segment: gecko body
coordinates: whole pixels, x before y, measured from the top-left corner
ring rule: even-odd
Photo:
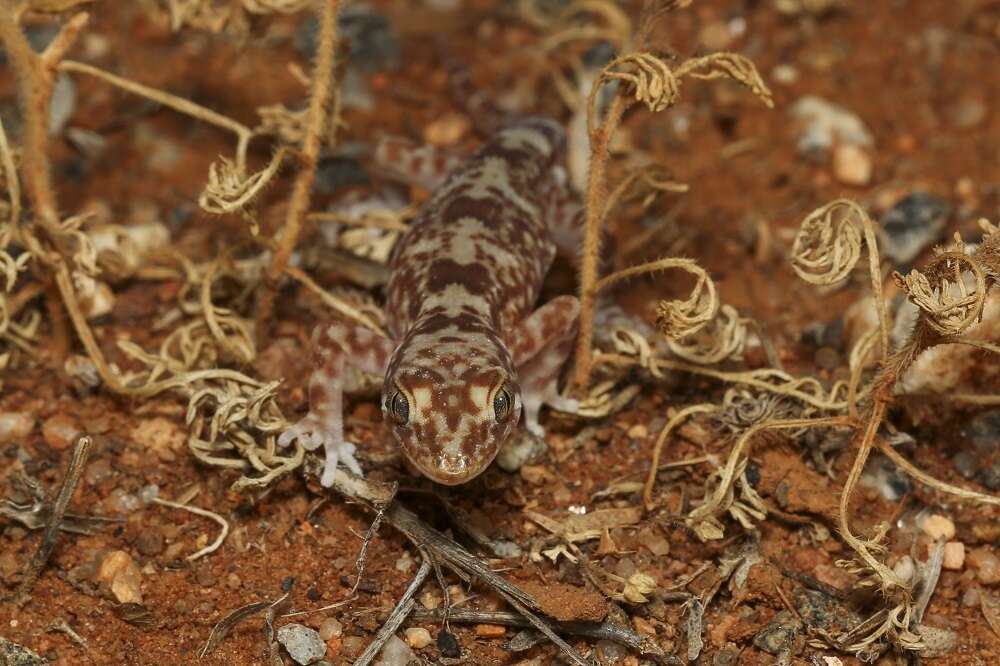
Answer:
[[[384,377],[381,412],[408,459],[426,476],[447,486],[467,482],[486,469],[518,424],[523,410],[527,429],[541,435],[538,414],[543,403],[572,412],[576,403],[559,396],[558,379],[575,337],[579,302],[572,296],[561,296],[535,309],[543,281],[556,253],[560,225],[567,225],[568,196],[562,164],[566,142],[562,126],[545,119],[527,118],[501,131],[473,155],[456,166],[441,180],[426,163],[447,164],[446,160],[418,154],[412,159],[416,180],[434,191],[408,230],[397,243],[390,259],[385,311],[389,337],[341,322],[319,327],[314,335],[314,368],[309,387],[310,413],[278,439],[283,446],[297,439],[308,449],[325,448],[326,460],[322,483],[330,486],[338,460],[359,474],[353,446],[343,436],[343,392],[352,388],[347,365]],[[382,159],[399,162],[390,145]]]

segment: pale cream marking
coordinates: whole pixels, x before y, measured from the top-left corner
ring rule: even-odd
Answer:
[[[491,387],[486,385],[469,385],[469,391],[471,402],[482,410],[484,405],[489,405],[490,399]]]
[[[411,418],[416,417],[421,423],[426,417],[431,407],[432,391],[426,387],[419,387],[412,390],[411,394],[412,402],[410,413]]]
[[[529,128],[519,128],[503,132],[500,137],[501,143],[503,147],[511,150],[516,150],[521,148],[525,145],[531,145],[546,157],[551,157],[552,147],[548,139],[539,131]]]

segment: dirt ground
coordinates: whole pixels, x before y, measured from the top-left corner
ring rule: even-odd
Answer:
[[[773,94],[773,110],[732,82],[684,80],[677,105],[659,114],[635,105],[625,118],[612,176],[619,179],[630,150],[666,167],[689,191],[661,195],[645,211],[634,197],[613,216],[620,266],[667,256],[692,257],[710,273],[724,302],[761,324],[784,371],[829,384],[848,377],[847,356],[859,315],[847,309],[870,292],[865,259],[842,288],[818,288],[797,278],[787,261],[797,226],[808,212],[838,197],[852,197],[880,221],[906,194],[928,192],[950,209],[933,242],[980,239],[979,218],[1000,219],[1000,5],[986,0],[843,2],[823,12],[793,11],[799,3],[698,0],[661,21],[652,41],[671,63],[718,50],[736,51],[752,60]],[[881,607],[855,572],[836,565],[853,554],[838,531],[838,501],[854,455],[831,431],[756,436],[744,477],[767,507],[767,517],[739,521],[725,513],[723,538],[702,541],[683,518],[702,501],[713,464],[723,466],[736,438],[719,422],[699,417],[681,427],[665,449],[659,471],[653,505],[643,510],[642,490],[658,434],[678,409],[698,403],[721,403],[727,385],[708,377],[669,371],[660,380],[637,368],[626,380],[642,388],[623,409],[601,420],[546,414],[548,451],[512,473],[495,466],[468,485],[443,490],[409,473],[371,395],[349,400],[347,424],[369,478],[401,482],[400,502],[489,560],[492,568],[574,620],[607,608],[610,593],[634,631],[687,662],[694,599],[705,599],[698,664],[856,664],[858,658],[824,644],[819,632],[848,629]],[[0,602],[0,636],[59,664],[267,664],[263,613],[239,623],[205,658],[197,659],[215,624],[241,605],[273,601],[290,589],[286,612],[320,608],[348,600],[357,576],[355,561],[374,514],[290,473],[263,492],[231,489],[241,472],[198,462],[188,451],[185,400],[173,393],[127,398],[71,373],[53,351],[51,322],[40,292],[30,301],[42,315],[34,360],[18,355],[4,373],[0,401],[0,483],[24,471],[55,495],[78,433],[95,441],[70,511],[116,519],[89,534],[64,533],[24,606]],[[548,30],[525,19],[524,5],[554,12],[569,2],[401,1],[362,4],[337,57],[352,57],[336,148],[324,148],[309,210],[320,211],[374,191],[381,182],[364,151],[379,135],[397,135],[467,153],[481,142],[470,111],[451,98],[441,53],[463,60],[482,94],[503,104],[572,121],[540,52]],[[173,250],[194,262],[258,253],[241,214],[211,215],[197,205],[212,162],[233,152],[233,135],[88,76],[72,74],[75,95],[58,101],[68,116],[46,147],[62,216],[89,210],[116,224],[164,223]],[[83,6],[91,17],[68,57],[193,101],[253,127],[258,106],[305,107],[316,29],[309,12],[246,16],[247,25],[172,27],[166,3],[96,1]],[[1000,510],[932,490],[876,456],[849,506],[852,530],[870,536],[882,521],[890,527],[883,559],[897,571],[928,560],[938,520],[946,542],[945,565],[922,618],[940,640],[922,659],[934,664],[1000,664]],[[1000,419],[989,407],[932,395],[927,388],[892,402],[886,422],[913,438],[898,448],[911,462],[941,481],[984,492],[1000,489],[988,473],[1000,455]],[[298,622],[323,633],[329,664],[351,664],[375,634],[419,567],[421,555],[405,537],[385,523],[367,546],[367,565],[353,601],[337,607],[276,622]],[[269,335],[252,360],[227,365],[267,381],[282,379],[277,401],[289,419],[305,413],[309,332],[330,312],[313,292],[290,280],[282,283]],[[180,279],[153,271],[116,281],[111,311],[90,320],[101,351],[117,368],[138,370],[118,342],[155,350],[171,329]],[[439,621],[409,619],[397,635],[410,641],[418,664],[564,664],[548,641],[516,652],[508,644],[519,630],[486,622],[449,624],[463,656],[451,656]],[[858,151],[803,154],[791,108],[808,95],[836,103],[860,118],[873,140]],[[652,324],[659,299],[686,297],[692,280],[667,272],[630,281],[613,295],[632,316]],[[0,514],[0,597],[14,592],[42,534]],[[633,510],[632,518],[559,550],[545,525],[607,509]],[[263,237],[271,237],[283,222],[298,166],[290,159],[255,203]],[[972,350],[945,393],[995,394],[1000,384],[996,356]],[[0,69],[0,116],[13,145],[24,129],[9,55]],[[505,610],[502,598],[445,570],[452,602],[464,609]],[[608,641],[565,635],[572,647],[604,664],[654,663]],[[520,546],[517,557],[496,559],[467,539],[455,520]],[[216,512],[231,528],[220,548],[190,561],[189,556],[215,541],[220,526],[209,518],[148,501],[154,495]],[[47,40],[69,15],[27,14],[21,22],[33,40]],[[300,259],[323,287],[351,286],[340,266]],[[721,369],[764,368],[772,361],[759,343]],[[559,264],[546,287],[546,297],[573,289],[573,271]],[[265,167],[278,143],[255,139],[248,157],[254,170]],[[439,607],[443,595],[433,575],[417,594],[417,608]],[[922,265],[932,256],[929,243],[914,260],[883,259],[884,273]],[[854,180],[846,160],[859,152],[872,171]],[[558,70],[583,48],[554,49],[552,69]],[[304,230],[300,248],[324,245],[313,223]],[[910,664],[913,657],[888,649],[877,664]],[[30,271],[19,278],[18,289],[43,279]],[[413,187],[403,196],[418,203],[428,194]],[[635,21],[639,6],[625,2],[623,14]],[[404,629],[426,627],[430,643]],[[638,573],[653,581],[641,594]]]

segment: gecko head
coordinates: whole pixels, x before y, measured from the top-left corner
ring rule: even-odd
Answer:
[[[488,467],[519,422],[521,409],[520,389],[515,376],[500,365],[473,367],[476,359],[464,358],[437,365],[433,370],[421,365],[400,364],[387,375],[382,397],[383,414],[408,459],[428,478],[445,485],[457,485],[475,478]]]

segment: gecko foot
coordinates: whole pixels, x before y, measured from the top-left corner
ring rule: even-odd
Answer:
[[[311,412],[297,423],[284,431],[278,438],[278,446],[286,447],[297,439],[306,450],[313,451],[323,445],[325,453],[325,462],[321,482],[324,487],[332,486],[338,461],[342,462],[351,472],[363,477],[363,472],[355,457],[356,445],[343,439],[343,435],[332,428],[321,418]]]

